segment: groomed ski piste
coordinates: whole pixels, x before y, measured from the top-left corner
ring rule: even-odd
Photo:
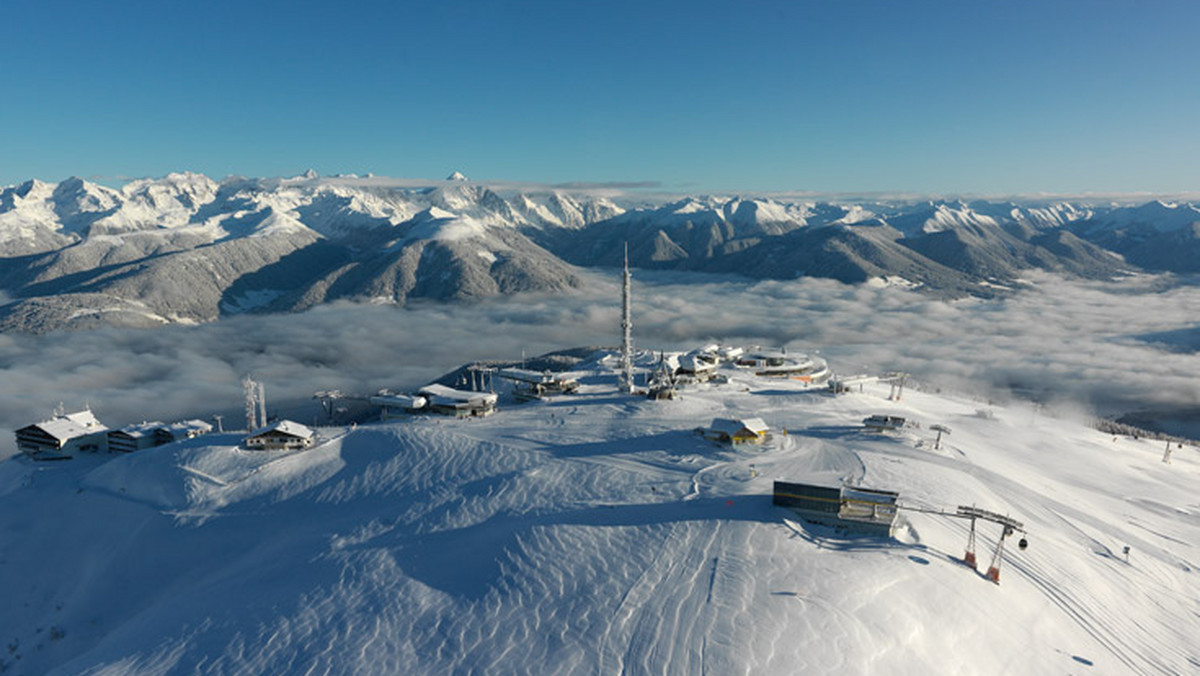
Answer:
[[[302,451],[242,451],[240,434],[211,435],[123,456],[93,455],[51,464],[16,457],[0,464],[0,668],[10,674],[987,674],[1200,674],[1200,457],[1188,446],[1163,463],[1164,442],[1110,435],[1020,404],[1006,407],[908,388],[897,401],[885,383],[842,394],[724,367],[729,382],[687,386],[676,400],[656,401],[617,392],[612,354],[578,365],[578,392],[518,405],[506,400],[492,417],[472,421],[428,416],[318,431],[318,445]],[[867,537],[805,523],[771,498],[774,480],[897,490],[902,505],[937,510],[971,505],[1019,519],[1028,531],[1029,549],[1006,548],[997,585],[983,576],[1001,528],[978,524],[980,571],[962,564],[969,523],[929,512],[901,510],[893,538]],[[693,432],[714,418],[761,417],[772,429],[763,446],[721,446]],[[868,433],[860,421],[873,414],[901,415],[913,424],[895,433]],[[953,429],[935,450],[933,423]]]

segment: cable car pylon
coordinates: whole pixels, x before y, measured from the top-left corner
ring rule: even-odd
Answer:
[[[1010,526],[1005,526],[1003,533],[999,539],[990,565],[986,574],[986,578],[999,585],[1000,577],[1000,567],[1005,541],[1008,536],[1012,534],[1013,530]]]
[[[970,530],[966,549],[963,560],[965,564],[973,569],[977,570],[977,565],[975,549],[976,543],[976,533],[975,528],[976,524],[976,520],[973,516],[970,521]]]
[[[970,519],[970,527],[966,549],[963,558],[963,563],[978,572],[976,552],[976,520],[992,521],[1004,527],[985,577],[998,585],[1005,539],[1017,532],[1027,535],[1022,523],[1008,516],[970,506],[958,506],[955,512],[935,508],[901,504],[897,504],[898,509],[925,513],[954,518]],[[1025,551],[1028,546],[1027,537],[1022,537],[1018,544],[1021,551]]]
[[[971,526],[968,538],[967,550],[963,561],[977,571],[975,549],[975,523],[978,518],[994,522],[1004,527],[998,542],[985,577],[998,585],[1005,540],[1016,531],[1025,532],[1022,523],[1010,517],[971,506],[959,506],[956,513],[959,517],[971,519]],[[1021,544],[1022,551],[1027,545],[1027,540],[1022,537]]]

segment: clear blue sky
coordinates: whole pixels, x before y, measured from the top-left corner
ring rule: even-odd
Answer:
[[[438,179],[457,169],[476,179],[546,182],[654,181],[677,191],[894,191],[980,193],[1115,191],[1175,192],[1200,189],[1200,1],[1014,0],[928,2],[880,0],[507,2],[441,0],[308,2],[121,0],[3,0],[0,11],[0,186],[33,178],[156,176],[180,170],[259,176],[293,175],[307,169]]]

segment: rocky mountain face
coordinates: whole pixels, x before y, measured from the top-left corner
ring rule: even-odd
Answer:
[[[1193,206],[1155,202],[1135,207],[977,202],[835,204],[751,198],[689,197],[662,204],[623,207],[607,198],[555,190],[501,193],[456,175],[432,185],[403,188],[388,180],[352,177],[321,178],[312,173],[293,178],[261,179],[230,178],[219,182],[198,174],[174,174],[113,189],[76,178],[54,183],[32,180],[0,191],[0,330],[41,331],[110,325],[151,326],[174,322],[206,322],[237,313],[295,311],[340,298],[402,303],[411,299],[462,300],[523,291],[560,291],[583,283],[579,268],[620,266],[626,244],[634,267],[729,273],[761,278],[830,277],[849,283],[885,280],[948,295],[991,295],[1003,291],[1026,269],[1039,268],[1092,277],[1107,277],[1133,268],[1195,273],[1200,267],[1200,210]]]

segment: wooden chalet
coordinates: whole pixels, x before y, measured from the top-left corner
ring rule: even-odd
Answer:
[[[762,444],[768,436],[769,428],[762,419],[757,417],[744,419],[728,419],[718,418],[713,420],[709,427],[696,429],[705,438],[718,442],[732,444]]]
[[[254,431],[245,438],[244,445],[248,450],[296,450],[310,447],[314,443],[315,433],[309,428],[301,424],[287,420],[282,420]]]

